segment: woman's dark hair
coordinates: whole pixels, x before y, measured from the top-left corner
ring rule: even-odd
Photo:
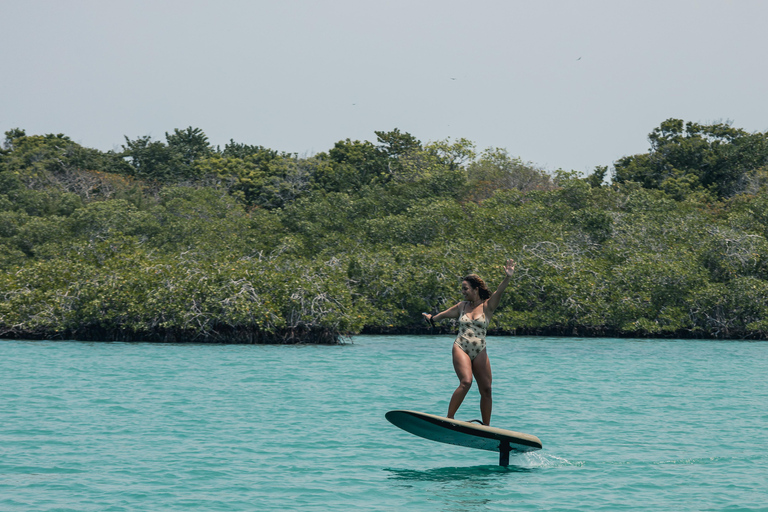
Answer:
[[[464,277],[463,281],[465,281],[474,289],[478,289],[478,294],[482,300],[486,300],[491,297],[491,293],[486,284],[477,274],[471,274]]]

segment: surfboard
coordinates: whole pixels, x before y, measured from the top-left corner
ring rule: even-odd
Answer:
[[[526,452],[542,449],[542,444],[539,438],[533,435],[448,418],[421,412],[406,410],[396,410],[385,413],[386,419],[396,426],[413,434],[433,441],[472,448],[500,452],[499,462],[500,466],[508,466],[510,452]]]

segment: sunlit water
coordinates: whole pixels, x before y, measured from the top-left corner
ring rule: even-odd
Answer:
[[[411,435],[387,423],[383,414],[390,409],[413,409],[443,415],[457,381],[450,364],[451,337],[361,337],[344,346],[262,346],[0,341],[0,511],[352,510],[468,511],[472,510],[768,510],[768,343],[746,342],[490,337],[488,344],[494,375],[494,425],[539,436],[544,450],[512,458],[509,468],[498,467],[495,453],[433,443]],[[457,418],[479,418],[478,395],[473,387]]]

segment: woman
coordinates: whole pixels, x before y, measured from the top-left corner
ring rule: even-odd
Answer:
[[[450,401],[447,417],[453,419],[471,386],[473,373],[477,382],[481,397],[480,406],[483,425],[489,425],[492,411],[492,377],[490,364],[485,345],[485,339],[487,328],[515,269],[514,261],[509,259],[504,268],[506,276],[493,295],[485,283],[479,276],[472,274],[465,277],[461,284],[461,290],[465,300],[444,311],[434,315],[423,314],[429,323],[446,318],[459,318],[459,333],[453,345],[453,365],[460,382]]]

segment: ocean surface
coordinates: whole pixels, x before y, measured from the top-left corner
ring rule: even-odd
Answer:
[[[494,376],[494,426],[538,435],[545,449],[512,457],[510,467],[500,467],[495,453],[430,442],[402,431],[384,420],[388,409],[411,409],[444,415],[457,380],[451,366],[451,336],[394,337],[361,336],[342,346],[274,346],[22,341],[0,340],[0,511],[316,511],[655,510],[768,510],[768,342],[520,337],[491,337],[487,343]],[[474,385],[456,418],[479,418],[479,397]]]

